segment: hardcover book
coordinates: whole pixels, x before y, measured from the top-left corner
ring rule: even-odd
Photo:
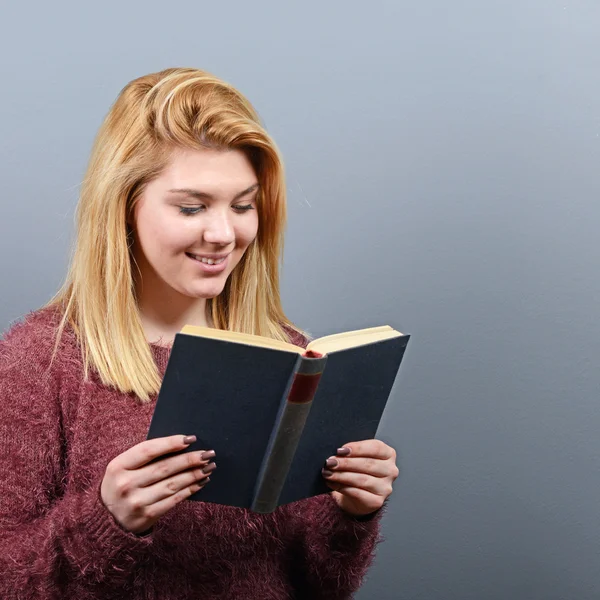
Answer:
[[[324,461],[345,443],[374,438],[398,372],[410,335],[401,333],[388,326],[346,332],[316,339],[305,349],[285,342],[252,335],[187,325],[176,335],[158,397],[148,434],[148,439],[178,434],[196,435],[197,441],[183,452],[215,449],[217,469],[211,473],[211,482],[189,499],[247,508],[260,513],[272,512],[277,506],[330,491],[321,474]]]

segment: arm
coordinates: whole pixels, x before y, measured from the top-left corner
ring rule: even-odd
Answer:
[[[61,380],[57,365],[48,370],[52,344],[43,343],[31,324],[18,325],[0,344],[0,598],[10,598],[19,593],[21,598],[58,599],[66,578],[80,580],[84,585],[100,581],[117,584],[129,575],[136,564],[136,555],[152,542],[150,537],[141,538],[125,531],[117,524],[101,501],[99,493],[100,481],[95,482],[87,491],[64,493],[67,453],[62,428],[62,417],[60,404]]]
[[[380,522],[383,510],[379,510],[365,517],[356,517],[342,510],[330,494],[324,494],[286,505],[280,508],[282,521],[287,524],[294,541],[292,562],[292,577],[295,589],[301,598],[340,600],[349,598],[359,587],[367,570],[373,561],[375,548],[379,540]]]

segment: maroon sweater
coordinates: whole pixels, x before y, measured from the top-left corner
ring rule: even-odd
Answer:
[[[288,504],[267,515],[209,503],[184,501],[160,519],[149,536],[139,537],[121,528],[102,503],[99,491],[107,464],[117,455],[145,439],[156,400],[142,405],[133,394],[124,394],[103,385],[95,373],[84,383],[79,347],[73,333],[67,331],[53,366],[49,369],[57,312],[46,308],[29,314],[23,322],[13,326],[0,343],[0,599],[15,599],[121,599],[235,599],[278,600],[287,598],[334,599],[348,598],[357,589],[371,561],[378,538],[380,514],[363,522],[342,511],[328,494]],[[158,368],[164,373],[170,349],[151,345]]]

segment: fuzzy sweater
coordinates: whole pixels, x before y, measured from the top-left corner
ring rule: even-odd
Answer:
[[[143,404],[132,394],[124,394],[102,384],[95,372],[84,382],[80,351],[75,335],[67,330],[52,368],[48,369],[58,312],[45,308],[32,313],[11,328],[0,342],[0,596],[3,600],[134,599],[170,600],[251,599],[257,600],[350,598],[361,582],[378,541],[380,513],[363,522],[342,511],[329,494],[295,502],[266,515],[210,503],[183,501],[158,521],[150,535],[141,537],[122,529],[102,503],[99,490],[107,464],[120,453],[145,439],[156,400]],[[151,345],[160,372],[164,374],[170,349]]]

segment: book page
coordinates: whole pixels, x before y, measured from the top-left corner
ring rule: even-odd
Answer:
[[[325,354],[336,351],[365,345],[397,337],[401,337],[403,334],[388,326],[377,327],[326,336],[313,341],[307,347],[308,350],[314,350],[320,353]]]
[[[249,345],[269,348],[302,354],[304,353],[304,349],[289,343],[282,341],[255,335],[198,326],[186,325],[180,331],[181,334],[191,335]]]

